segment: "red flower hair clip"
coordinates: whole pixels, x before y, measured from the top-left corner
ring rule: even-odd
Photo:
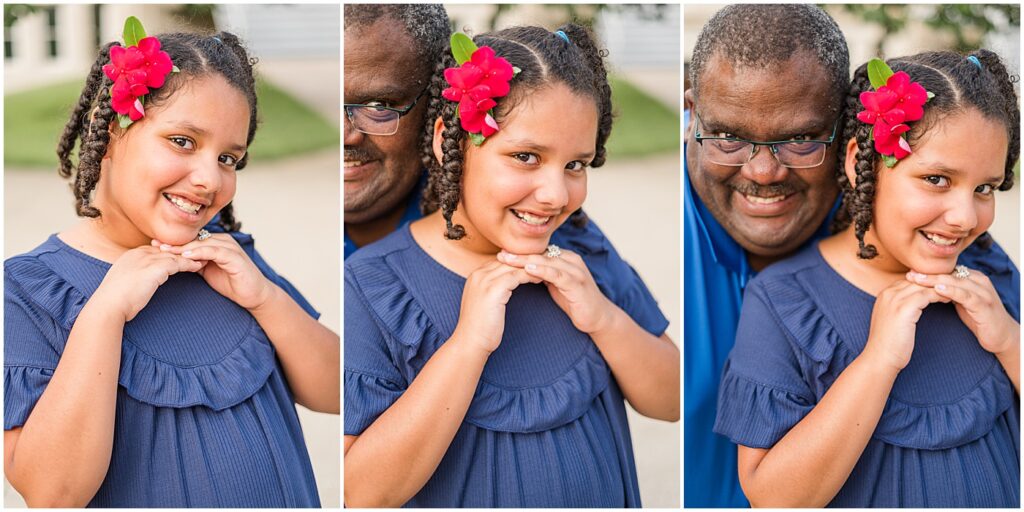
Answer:
[[[103,71],[114,83],[110,91],[112,108],[118,114],[119,124],[122,128],[126,128],[144,116],[144,97],[150,90],[163,86],[169,73],[178,71],[167,53],[160,50],[160,41],[155,37],[147,37],[140,21],[133,16],[126,18],[124,29],[124,46],[114,46],[110,48],[110,63],[103,66]]]
[[[919,120],[923,115],[923,107],[934,95],[918,83],[911,80],[908,74],[902,71],[894,73],[884,61],[876,58],[869,61],[867,69],[870,82],[876,90],[862,92],[859,98],[865,109],[857,114],[858,120],[874,126],[872,135],[875,147],[887,167],[892,168],[901,159],[913,153],[904,135],[910,128],[906,123]]]
[[[450,86],[441,92],[444,98],[458,103],[457,112],[461,125],[475,145],[480,146],[485,138],[500,130],[493,116],[493,108],[497,105],[495,98],[505,97],[510,91],[509,81],[521,70],[512,66],[506,59],[496,56],[492,48],[485,46],[478,48],[468,36],[462,33],[454,33],[451,38],[452,55],[460,66],[447,68],[444,72],[444,77]]]

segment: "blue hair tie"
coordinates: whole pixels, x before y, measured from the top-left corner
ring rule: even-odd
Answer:
[[[221,44],[223,44],[223,42],[219,37],[215,36],[211,36],[212,38],[212,39]]]
[[[978,69],[983,69],[982,65],[977,57],[973,55],[967,56],[967,60],[974,64],[974,65],[978,67]]]
[[[559,30],[555,32],[555,36],[556,35],[562,38],[566,43],[570,43],[570,41],[568,37],[563,30]]]

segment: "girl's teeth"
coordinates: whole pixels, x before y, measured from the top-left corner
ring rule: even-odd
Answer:
[[[516,216],[525,222],[529,224],[536,225],[542,225],[546,223],[551,217],[539,217],[523,212],[515,211]]]
[[[926,238],[938,245],[948,246],[953,245],[957,242],[957,239],[949,239],[935,234],[929,233],[925,233]]]
[[[180,209],[187,213],[196,214],[201,207],[201,205],[189,202],[175,196],[167,196],[170,201]]]
[[[766,197],[762,197],[749,195],[745,195],[745,198],[749,201],[756,204],[772,204],[784,200],[786,196],[782,195],[780,196]]]

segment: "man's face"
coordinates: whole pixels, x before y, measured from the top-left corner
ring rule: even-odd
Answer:
[[[344,123],[344,184],[345,224],[358,224],[374,220],[399,208],[418,180],[422,166],[419,154],[419,142],[423,134],[426,103],[422,97],[414,108],[400,119],[397,133],[388,136],[368,135],[355,130],[346,116]],[[384,17],[370,25],[345,29],[344,104],[370,104],[376,102],[385,106],[403,108],[411,104],[428,84],[430,67],[418,58],[414,43],[400,22]]]
[[[796,249],[818,229],[834,202],[839,190],[834,177],[837,142],[829,146],[822,164],[813,168],[791,169],[780,164],[767,146],[758,146],[753,158],[743,166],[729,166],[714,164],[703,157],[703,147],[693,138],[697,127],[704,136],[734,137],[756,141],[778,141],[795,139],[828,140],[839,112],[832,102],[828,73],[809,52],[798,52],[786,62],[761,69],[734,65],[717,54],[712,57],[699,78],[699,97],[691,90],[686,91],[686,104],[692,113],[687,134],[687,165],[690,182],[701,200],[736,242],[753,255],[770,258],[786,255]]]

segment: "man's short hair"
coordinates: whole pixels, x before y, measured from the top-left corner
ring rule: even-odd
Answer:
[[[839,106],[849,87],[849,52],[845,38],[835,21],[819,7],[807,4],[766,5],[737,4],[724,7],[715,14],[702,29],[693,52],[689,68],[691,87],[699,97],[699,78],[703,69],[714,55],[719,54],[734,66],[763,67],[788,61],[797,50],[810,51],[826,70],[832,83],[835,105]]]
[[[445,8],[439,4],[346,4],[344,8],[344,25],[346,29],[371,25],[380,19],[389,18],[400,22],[414,42],[419,56],[425,60],[430,69],[448,43],[451,33],[450,21]]]

